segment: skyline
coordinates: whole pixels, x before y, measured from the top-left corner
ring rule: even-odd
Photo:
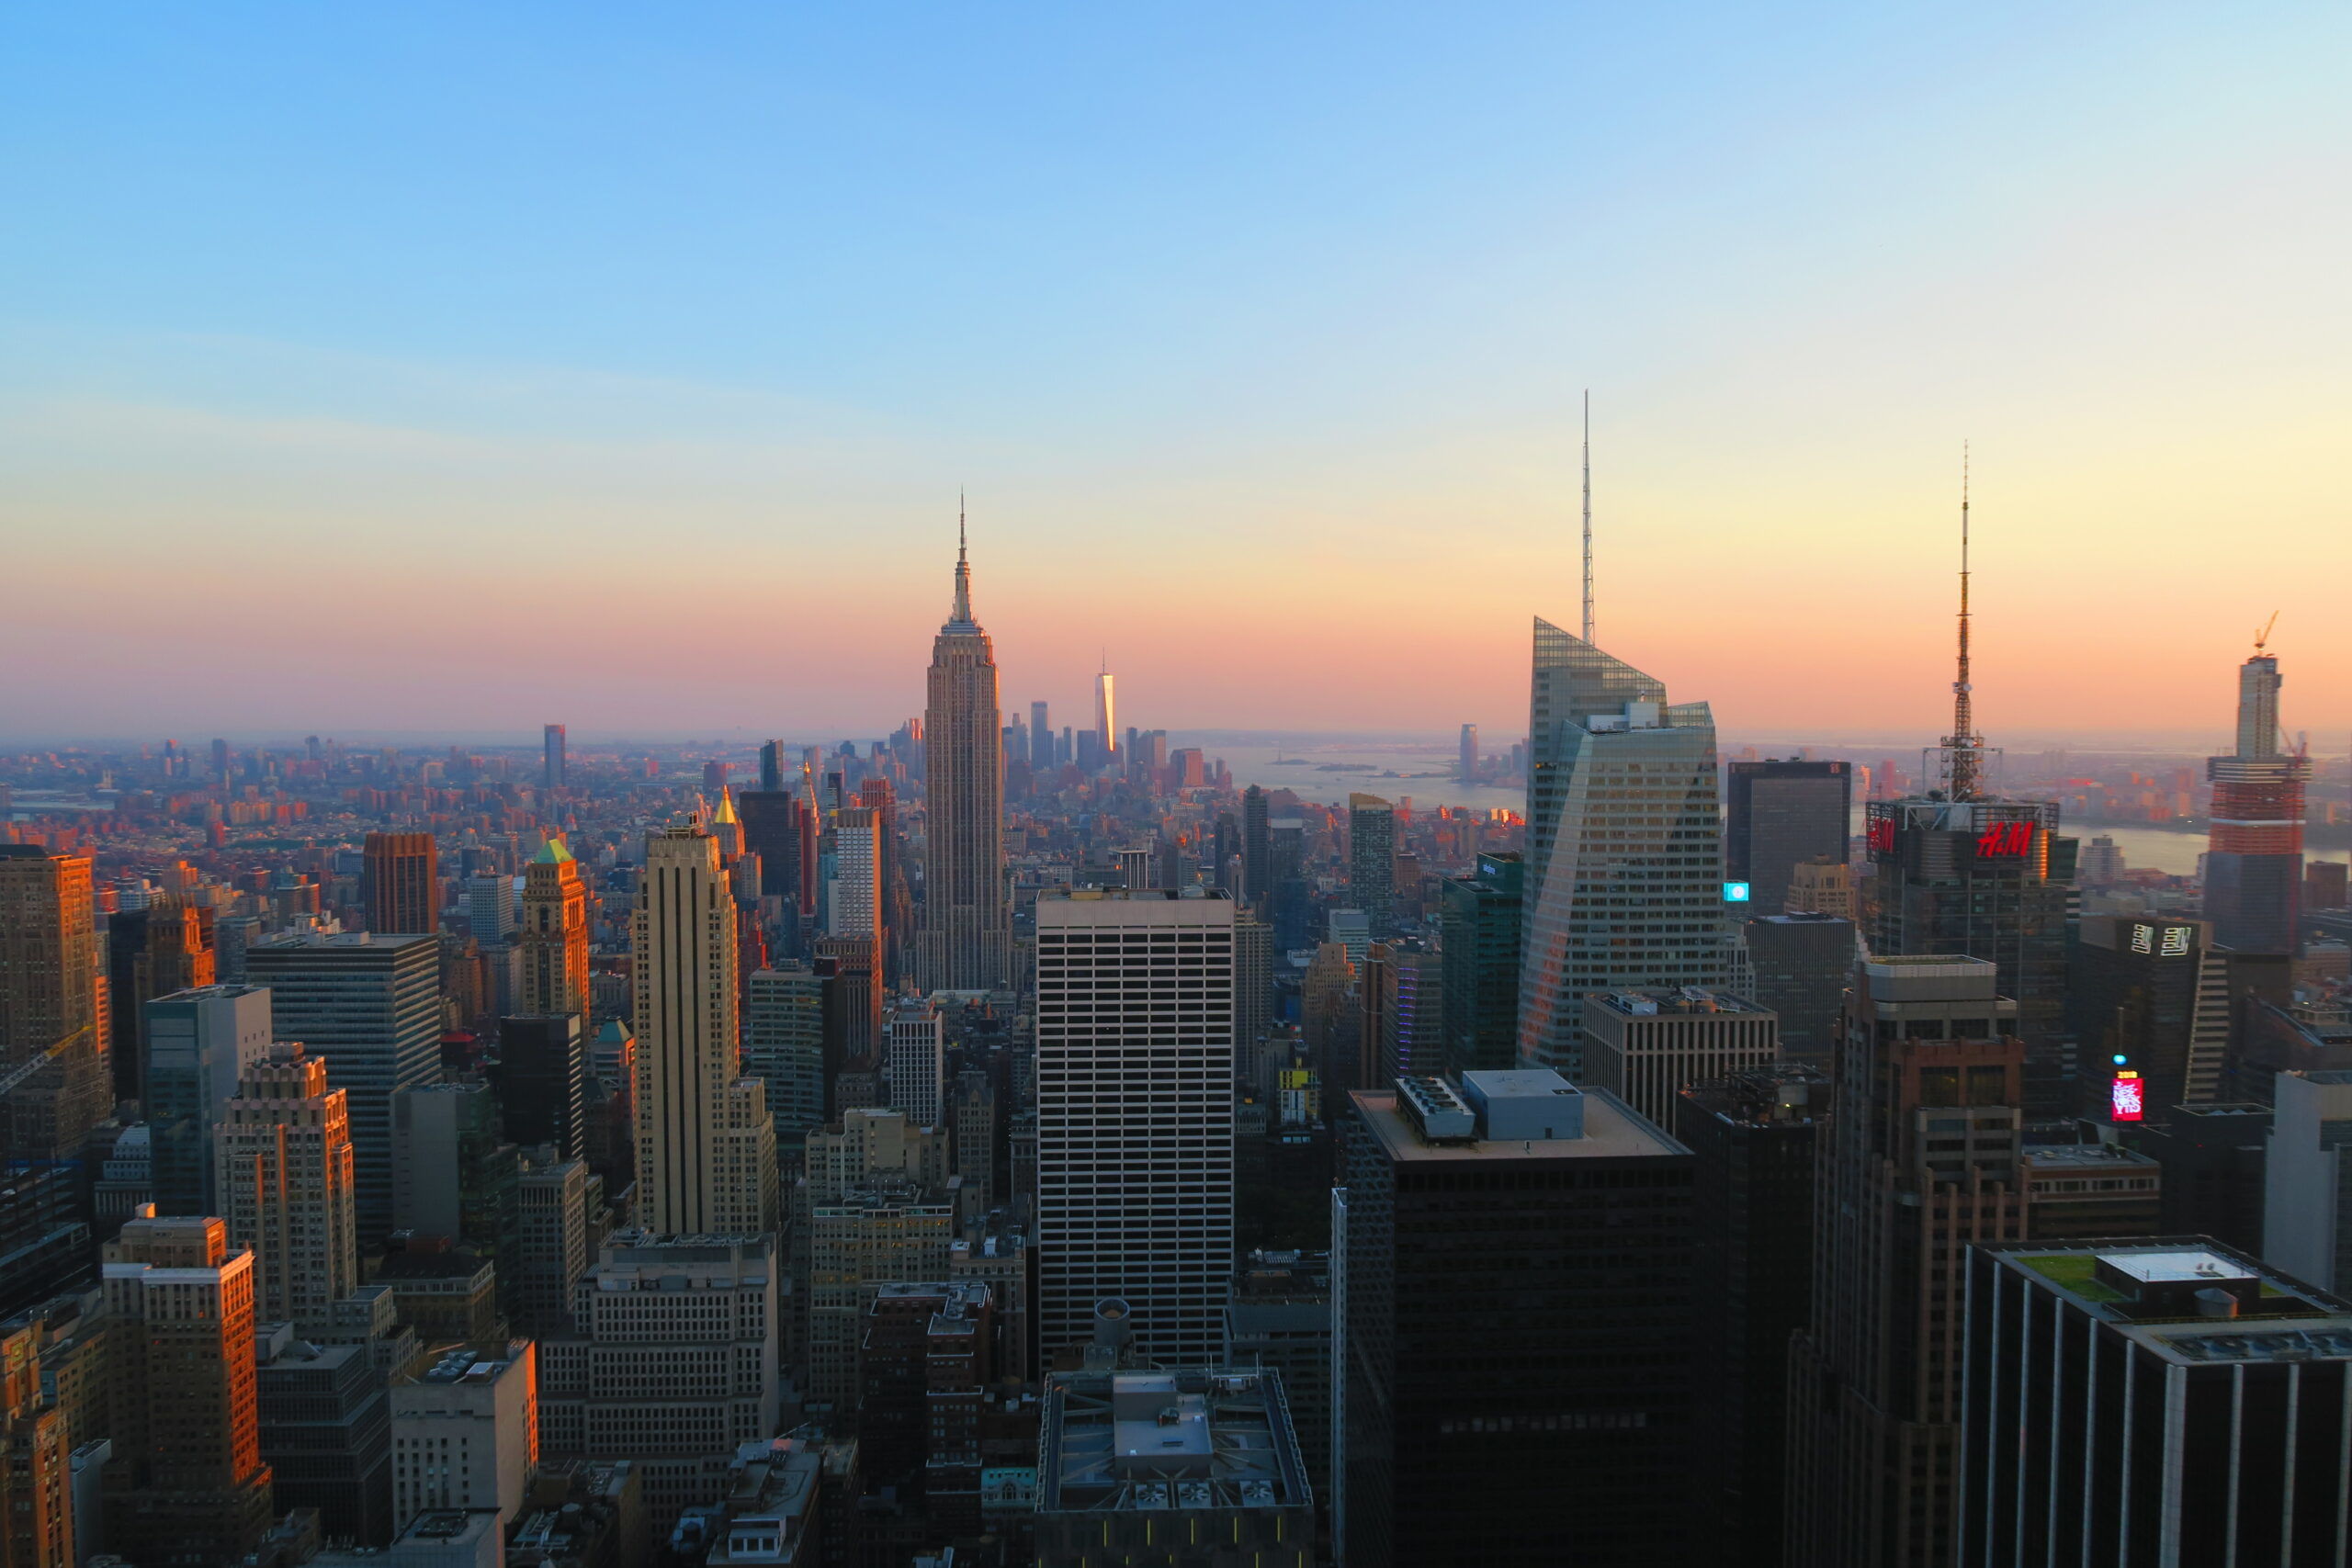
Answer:
[[[2351,113],[2331,79],[2352,18],[2286,8],[2211,17],[1994,11],[1962,30],[1932,17],[1578,15],[1503,6],[1460,17],[1326,12],[786,17],[718,6],[696,28],[540,11],[468,20],[461,56],[442,22],[234,7],[138,28],[63,10],[12,17],[10,179],[26,235],[0,262],[0,532],[39,593],[0,629],[0,660],[42,672],[0,705],[0,733],[40,739],[221,730],[519,731],[558,713],[582,732],[883,731],[918,709],[952,491],[967,484],[1008,699],[1077,716],[1105,643],[1128,710],[1161,728],[1517,730],[1528,616],[1576,624],[1578,397],[1592,388],[1600,643],[1715,706],[1724,733],[1939,733],[1947,709],[1960,446],[1975,449],[1978,698],[1987,736],[2226,731],[2229,668],[2276,609],[2290,728],[2352,728],[2352,634],[2327,603],[2352,561],[2335,444],[2352,403],[2352,321],[2324,261],[2352,241]],[[576,641],[539,636],[534,596],[581,606]]]

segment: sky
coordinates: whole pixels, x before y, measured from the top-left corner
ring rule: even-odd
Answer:
[[[0,16],[0,739],[378,731],[880,734],[920,708],[929,638],[947,611],[959,491],[1006,705],[1083,723],[1091,673],[1107,652],[1128,722],[1173,728],[1522,732],[1530,616],[1576,624],[1579,397],[1591,389],[1600,641],[1743,735],[1934,734],[1947,722],[1962,445],[1971,452],[1980,723],[1990,736],[2226,733],[2237,660],[2275,610],[2289,722],[2332,752],[2352,724],[2352,290],[2351,8],[2317,6],[160,6],[26,0]]]

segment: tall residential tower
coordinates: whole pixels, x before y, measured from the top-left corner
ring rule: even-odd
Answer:
[[[2233,754],[2208,759],[2208,774],[2212,785],[2210,846],[2204,871],[2204,912],[2220,944],[2242,952],[2286,953],[2297,951],[2305,789],[2311,763],[2304,755],[2283,753],[2279,746],[2278,694],[2282,682],[2277,657],[2262,652],[2259,641],[2256,653],[2240,667],[2235,750]]]

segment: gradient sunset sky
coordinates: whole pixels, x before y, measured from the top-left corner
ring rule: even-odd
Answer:
[[[1981,722],[1993,737],[2132,730],[2220,739],[2251,631],[2277,609],[2289,722],[2335,753],[2352,719],[2352,8],[2332,6],[131,6],[33,3],[0,19],[0,738],[457,730],[878,734],[919,708],[930,637],[947,608],[958,487],[968,489],[978,615],[995,637],[1008,707],[1042,696],[1075,722],[1105,646],[1133,722],[1175,728],[1523,730],[1529,616],[1575,625],[1577,396],[1593,388],[1600,641],[1743,735],[1934,734],[1947,713],[1960,447],[1973,445]]]

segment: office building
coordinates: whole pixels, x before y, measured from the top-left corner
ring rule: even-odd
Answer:
[[[1634,990],[1597,993],[1585,999],[1584,1013],[1586,1081],[1621,1098],[1661,1128],[1674,1123],[1678,1095],[1690,1084],[1762,1066],[1778,1058],[1777,1018],[1770,1010],[1727,992],[1688,987],[1679,990]]]
[[[2154,1158],[2117,1144],[2063,1142],[2026,1145],[2020,1154],[2018,1188],[2025,1205],[2026,1240],[2141,1237],[2163,1234],[2162,1166]]]
[[[509,1317],[517,1335],[537,1339],[572,1333],[571,1289],[594,1261],[606,1220],[603,1181],[582,1161],[544,1146],[522,1150],[513,1245],[498,1260],[499,1280],[507,1293]]]
[[[2347,905],[2347,880],[2352,878],[2352,869],[2345,862],[2312,860],[2305,865],[2302,909],[2312,912],[2340,911]]]
[[[830,833],[832,845],[827,902],[826,933],[830,936],[879,942],[882,935],[882,837],[878,812],[867,807],[846,807],[835,813]]]
[[[217,1200],[214,1127],[247,1069],[268,1052],[272,1039],[270,992],[251,985],[217,985],[154,998],[145,1003],[148,1055],[144,1102],[153,1153],[153,1200],[160,1216],[202,1216],[224,1212]]]
[[[498,1345],[439,1347],[429,1360],[391,1380],[390,1390],[395,1529],[406,1529],[423,1512],[448,1509],[494,1511],[502,1527],[518,1517],[540,1451],[537,1355],[533,1341],[515,1340]]]
[[[1723,987],[1730,977],[1713,720],[1705,703],[1667,705],[1662,683],[1539,619],[1535,634],[1526,861],[1527,911],[1522,964],[1519,1055],[1526,1065],[1555,1067],[1573,1080],[1582,1074],[1581,1005],[1590,993],[1639,987]]]
[[[1954,1260],[1967,1273],[1962,1461],[1952,1562],[1973,1565],[2325,1563],[2344,1557],[2352,1434],[2341,1414],[2352,1405],[2352,1306],[2207,1238],[2188,1236],[2121,1244],[1977,1246]]]
[[[1091,1336],[1095,1302],[1116,1295],[1131,1303],[1136,1344],[1159,1362],[1202,1364],[1216,1352],[1233,1251],[1234,905],[1225,897],[1081,890],[1036,904],[1037,1243],[1039,1342],[1046,1353]]]
[[[2092,1066],[2081,1075],[2079,1114],[2108,1122],[2129,1122],[2164,1114],[2181,1103],[2212,1101],[2218,1090],[2229,1037],[2231,1007],[2227,956],[2215,949],[2205,921],[2092,915],[2080,918],[2069,986],[2069,1022],[2080,1043],[2081,1059]]]
[[[1118,759],[1119,746],[1115,710],[1114,676],[1107,669],[1107,652],[1094,682],[1094,713],[1098,766],[1107,767]]]
[[[826,1066],[824,1051],[825,983],[810,965],[790,964],[755,972],[750,978],[744,1017],[743,1071],[762,1080],[780,1156],[792,1165],[808,1131],[825,1122]]]
[[[945,1045],[944,1020],[938,1007],[924,997],[903,998],[890,1009],[884,1067],[888,1106],[905,1114],[915,1126],[944,1125]]]
[[[1399,1080],[1393,1091],[1356,1090],[1341,1129],[1343,1187],[1334,1194],[1333,1296],[1339,1302],[1332,1517],[1338,1553],[1354,1568],[1452,1562],[1552,1566],[1572,1541],[1576,1562],[1596,1567],[1688,1561],[1692,1544],[1691,1154],[1605,1090],[1580,1090],[1547,1068]]]
[[[1758,915],[1746,920],[1743,930],[1754,1000],[1776,1015],[1781,1053],[1786,1056],[1826,1067],[1834,1048],[1857,953],[1856,930],[1850,919],[1809,911]]]
[[[1084,1568],[1107,1559],[1141,1568],[1179,1568],[1215,1558],[1261,1568],[1307,1568],[1316,1562],[1314,1492],[1290,1425],[1278,1373],[1257,1368],[1194,1367],[1169,1371],[1106,1368],[1053,1373],[1046,1381],[1041,1423],[1035,1521],[1038,1568]]]
[[[783,1301],[774,1238],[700,1236],[661,1241],[636,1232],[610,1237],[596,1265],[576,1283],[574,1295],[575,1335],[539,1345],[540,1443],[550,1458],[628,1458],[642,1475],[648,1525],[657,1536],[665,1535],[683,1509],[716,1501],[726,1490],[729,1467],[740,1445],[774,1437],[779,1423],[778,1327]]]
[[[560,789],[566,785],[566,760],[567,739],[566,726],[560,724],[548,724],[543,727],[543,757],[542,782],[544,788]]]
[[[94,1540],[77,1540],[74,1453],[66,1416],[42,1400],[41,1334],[32,1325],[0,1326],[0,1562],[10,1568],[71,1568],[93,1555]]]
[[[172,894],[152,895],[139,907],[109,914],[107,925],[107,1004],[111,1038],[109,1053],[115,1093],[119,1099],[136,1100],[144,1094],[141,1075],[145,1064],[144,1004],[156,997],[215,984],[217,975],[211,908],[188,905]]]
[[[1833,863],[1804,863],[1794,867],[1782,912],[1830,915],[1852,922],[1858,919],[1859,908],[1852,864],[1842,859]]]
[[[916,967],[923,990],[998,990],[1011,984],[1012,942],[1002,838],[1003,790],[997,671],[990,639],[973,618],[968,565],[959,525],[959,547],[951,615],[937,637],[927,679],[927,698],[922,737],[927,818],[924,921]]]
[[[864,1109],[844,1111],[842,1122],[811,1133],[806,1148],[808,1175],[800,1193],[809,1260],[806,1336],[809,1399],[842,1409],[854,1408],[858,1388],[860,1335],[867,1309],[880,1285],[944,1279],[959,1218],[950,1187],[948,1137],[936,1128],[920,1128],[897,1111]]]
[[[327,1066],[299,1044],[279,1044],[244,1069],[234,1096],[225,1103],[216,1134],[220,1213],[232,1246],[251,1249],[255,1310],[265,1322],[326,1324],[334,1304],[360,1284],[353,1153],[345,1091],[330,1088]]]
[[[1030,736],[1030,761],[1034,775],[1040,781],[1046,780],[1057,768],[1055,735],[1050,724],[1048,704],[1039,700],[1031,704]]]
[[[2281,1071],[2274,1079],[2273,1122],[2267,1142],[2262,1259],[2270,1265],[2331,1292],[2352,1289],[2352,1194],[2346,1191],[2352,1164],[2342,1159],[2342,1149],[2352,1145],[2352,1070]]]
[[[515,1185],[520,1174],[515,1145],[504,1136],[498,1100],[486,1084],[474,1081],[421,1085],[397,1093],[393,1106],[392,1222],[395,1227],[415,1238],[437,1238],[471,1248],[482,1257],[494,1258],[509,1244],[514,1222]]]
[[[1230,1367],[1263,1367],[1277,1373],[1311,1485],[1319,1495],[1329,1491],[1331,1449],[1333,1309],[1329,1253],[1253,1251],[1235,1279],[1225,1315],[1225,1337],[1219,1364]]]
[[[1265,790],[1253,784],[1243,792],[1241,852],[1242,861],[1242,898],[1261,919],[1267,915],[1266,902],[1272,892],[1269,804]]]
[[[2210,758],[2206,770],[2212,787],[2209,851],[2203,861],[2204,913],[2218,944],[2244,953],[2283,953],[2299,952],[2305,791],[2311,765],[2307,755],[2281,752],[2278,699],[2282,682],[2277,657],[2264,653],[2258,650],[2240,667],[2235,749],[2231,755]]]
[[[446,1235],[397,1235],[374,1266],[371,1287],[390,1290],[399,1321],[413,1327],[422,1345],[432,1346],[446,1341],[483,1341],[504,1337],[506,1330],[499,1308],[494,1255],[454,1245]]]
[[[385,1384],[364,1345],[314,1343],[300,1337],[291,1323],[264,1323],[258,1328],[256,1382],[259,1451],[273,1472],[273,1506],[281,1515],[298,1508],[316,1508],[322,1537],[381,1547],[392,1539],[392,1472],[390,1404]]]
[[[574,1014],[584,1028],[590,1016],[589,925],[586,886],[575,858],[561,838],[550,837],[526,868],[515,942],[519,964],[515,1011],[532,1015]]]
[[[1960,1337],[1965,1304],[1962,1270],[1952,1265],[1968,1247],[2026,1239],[2020,1147],[2025,1045],[2015,1034],[2018,1002],[1997,993],[1998,967],[1990,961],[1949,953],[1873,957],[1860,965],[1831,1077],[1837,1110],[1819,1151],[1812,1321],[1791,1347],[1789,1510],[1784,1562],[1920,1568],[1954,1562],[1952,1496],[1958,1481]]]
[[[1777,913],[1784,909],[1796,866],[1809,863],[1845,863],[1850,831],[1853,764],[1841,761],[1730,761],[1724,775],[1724,876],[1728,882],[1747,884],[1749,907],[1762,913]]]
[[[513,940],[516,925],[514,879],[501,873],[484,873],[468,877],[465,889],[468,932],[482,949],[502,948]]]
[[[2264,1250],[2267,1153],[2274,1112],[2271,1105],[2242,1102],[2201,1102],[2152,1109],[2150,1120],[2117,1125],[2116,1135],[2124,1145],[2154,1159],[2161,1169],[2162,1217],[2159,1233],[2168,1235],[2199,1235],[2258,1257]]]
[[[369,931],[380,935],[431,933],[438,931],[440,905],[436,845],[430,832],[368,832],[363,842],[362,896]]]
[[[134,1562],[235,1562],[254,1547],[272,1520],[272,1472],[259,1452],[254,1259],[250,1251],[232,1251],[219,1218],[138,1218],[127,1223],[102,1266],[106,1309],[109,1314],[107,1431],[115,1454],[104,1472],[106,1549]]]
[[[1273,998],[1273,930],[1268,922],[1238,912],[1235,926],[1235,1031],[1237,1082],[1254,1085],[1261,1081],[1261,1054],[1272,1026]]]
[[[645,876],[634,916],[636,1032],[638,1045],[636,1212],[640,1227],[657,1235],[751,1235],[776,1229],[778,1195],[774,1136],[761,1079],[740,1076],[736,911],[728,874],[720,868],[717,840],[690,824],[648,835]]]
[[[560,1013],[502,1018],[499,1026],[500,1047],[498,1093],[506,1140],[523,1146],[551,1145],[567,1158],[584,1155],[588,1061],[582,1014]]]
[[[1457,777],[1465,783],[1475,781],[1477,775],[1480,758],[1478,727],[1473,723],[1464,723],[1460,728],[1457,765]]]
[[[0,1323],[53,1296],[91,1288],[96,1278],[91,1200],[85,1195],[85,1176],[78,1162],[10,1159],[0,1163]]]
[[[266,940],[248,950],[246,965],[249,981],[270,990],[273,1032],[277,1042],[303,1043],[311,1054],[325,1061],[334,1087],[347,1096],[360,1242],[363,1252],[377,1247],[392,1225],[392,1099],[398,1091],[435,1081],[439,1070],[438,939],[433,935],[294,932]]]
[[[950,1089],[944,1119],[952,1140],[954,1173],[961,1179],[963,1201],[967,1213],[985,1213],[994,1206],[997,1185],[994,1175],[998,1123],[998,1100],[995,1088],[983,1069],[968,1066],[960,1072]]]
[[[1815,1066],[1781,1061],[1694,1083],[1676,1095],[1673,1134],[1693,1155],[1692,1215],[1695,1236],[1693,1367],[1698,1391],[1695,1467],[1702,1560],[1732,1568],[1776,1568],[1781,1562],[1789,1342],[1809,1320],[1813,1280],[1815,1162],[1819,1138],[1831,1112],[1830,1079]]]
[[[779,899],[787,922],[796,925],[798,916],[813,911],[813,891],[804,897],[803,873],[814,879],[814,822],[799,796],[785,788],[780,778],[776,787],[741,793],[735,796],[745,852],[759,857],[759,896]]]
[[[1393,803],[1366,793],[1351,793],[1349,798],[1349,860],[1351,901],[1364,912],[1373,936],[1383,937],[1394,931],[1396,838]]]
[[[1363,1015],[1360,1029],[1374,1057],[1372,1083],[1400,1077],[1442,1074],[1446,1068],[1442,955],[1425,939],[1402,937],[1374,944],[1363,972],[1361,986]]]
[[[50,853],[39,845],[0,843],[0,1136],[10,1157],[64,1158],[77,1156],[92,1126],[106,1119],[114,1100],[101,1017],[100,957],[89,855]]]
[[[1471,874],[1440,883],[1440,925],[1442,953],[1443,1028],[1447,1072],[1509,1068],[1516,1063],[1524,880],[1521,858],[1512,852],[1481,852]]]

